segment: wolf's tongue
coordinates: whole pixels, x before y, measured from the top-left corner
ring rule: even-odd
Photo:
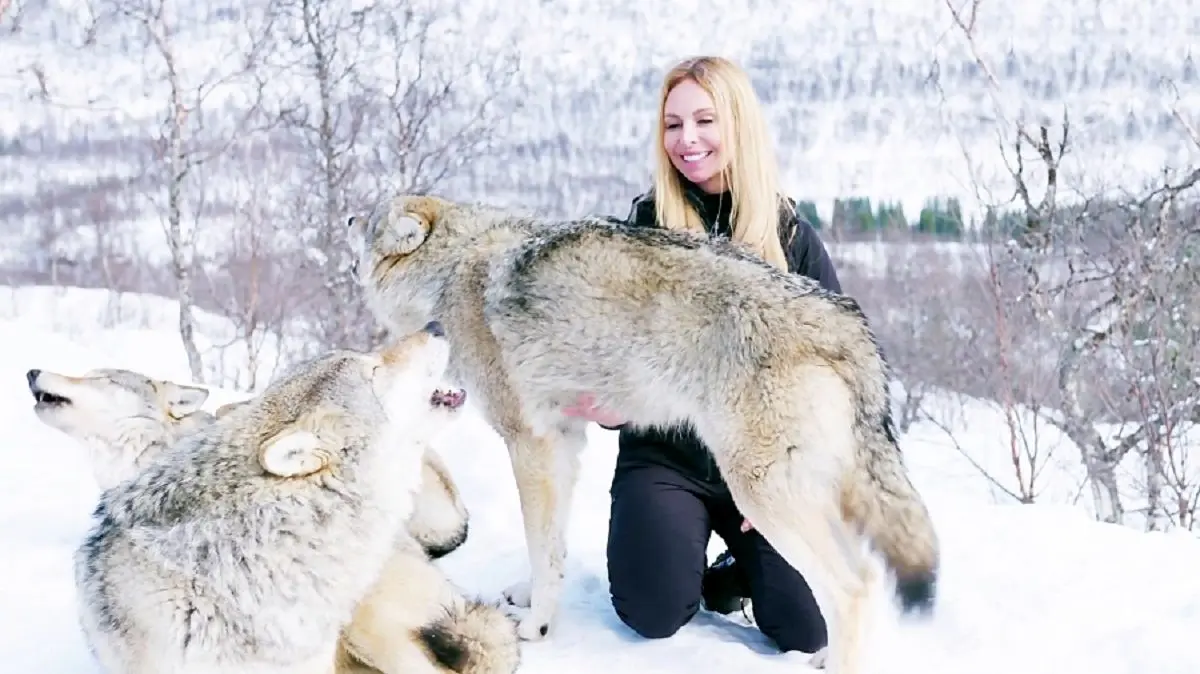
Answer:
[[[466,394],[465,390],[459,389],[458,390],[446,391],[438,390],[433,393],[431,399],[431,404],[452,408],[456,408],[462,405],[465,400]]]

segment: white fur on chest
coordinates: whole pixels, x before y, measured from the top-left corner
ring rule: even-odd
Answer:
[[[423,439],[404,423],[397,424],[389,423],[382,429],[372,448],[365,452],[361,463],[356,469],[362,482],[364,501],[377,515],[398,526],[411,515],[414,505],[414,498],[422,477],[422,461],[424,448]]]

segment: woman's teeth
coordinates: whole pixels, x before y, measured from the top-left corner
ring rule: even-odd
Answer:
[[[682,159],[686,162],[691,163],[697,162],[709,156],[712,152],[708,151],[707,152],[703,152],[686,154],[682,155]]]

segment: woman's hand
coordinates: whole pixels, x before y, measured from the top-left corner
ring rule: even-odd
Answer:
[[[606,426],[619,426],[626,421],[615,413],[597,406],[593,394],[581,394],[573,405],[563,408],[563,413],[569,416],[580,418]]]

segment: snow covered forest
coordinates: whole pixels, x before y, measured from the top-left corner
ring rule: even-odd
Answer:
[[[249,360],[264,343],[293,345],[292,353],[368,341],[377,330],[348,280],[343,218],[387,189],[423,190],[558,215],[626,214],[631,199],[646,187],[659,76],[671,60],[704,51],[732,56],[750,71],[766,107],[791,195],[805,204],[837,260],[844,287],[865,305],[897,369],[901,423],[932,419],[922,398],[939,390],[993,401],[1009,413],[1006,489],[1016,501],[1038,501],[1045,456],[1035,438],[1053,428],[1077,446],[1088,478],[1080,493],[1104,519],[1143,528],[1200,528],[1200,463],[1193,425],[1200,422],[1200,187],[1199,9],[1195,1],[931,0],[712,3],[554,0],[352,0],[0,0],[0,283],[84,286],[160,294],[180,301],[180,335],[196,381],[207,376],[192,336],[192,307],[230,316]],[[249,390],[264,382],[235,374],[226,384]]]

